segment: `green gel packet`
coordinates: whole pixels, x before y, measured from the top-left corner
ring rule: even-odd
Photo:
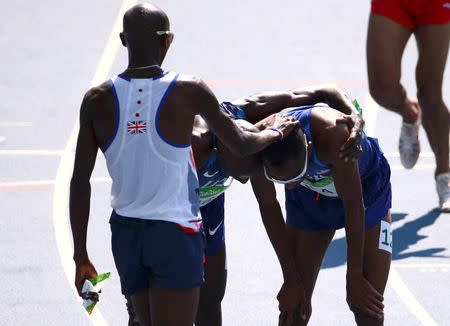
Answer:
[[[359,103],[355,98],[353,101],[353,104],[359,113],[362,114],[363,110]]]
[[[82,288],[81,295],[83,299],[83,306],[89,314],[91,314],[95,306],[99,300],[99,294],[104,284],[104,281],[108,279],[112,273],[108,272],[106,273],[100,274],[93,278],[85,280]]]

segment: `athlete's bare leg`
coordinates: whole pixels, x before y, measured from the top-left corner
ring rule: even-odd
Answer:
[[[217,254],[207,257],[205,267],[205,282],[202,286],[200,292],[200,300],[195,325],[198,326],[222,326],[222,318],[221,303],[223,299],[225,291],[227,275],[226,266],[226,250],[224,245],[223,247]]]
[[[378,224],[365,232],[364,255],[364,264],[363,268],[364,276],[375,289],[381,294],[383,294],[387,283],[391,261],[391,253],[385,250],[379,249],[380,229],[380,222]],[[353,311],[357,325],[362,326],[378,326],[383,325],[384,320],[375,319],[364,314],[358,311]],[[385,216],[384,221],[391,223],[391,217],[390,212]]]
[[[192,326],[194,321],[197,310],[200,290],[199,287],[192,289],[178,290],[158,288],[154,287],[146,290],[141,291],[131,296],[132,303],[139,321],[140,326]]]
[[[443,100],[442,92],[443,78],[449,48],[450,36],[450,23],[443,25],[423,25],[418,27],[414,33],[417,41],[419,57],[416,69],[416,77],[419,103],[422,109],[422,122],[432,149],[435,155],[436,165],[435,175],[442,173],[449,172],[449,112]]]
[[[323,259],[325,253],[334,235],[335,230],[329,230],[310,232],[301,230],[287,223],[287,231],[289,244],[292,249],[296,261],[297,269],[300,275],[306,293],[306,297],[309,303],[308,312],[306,321],[300,320],[295,324],[296,326],[307,325],[311,315],[311,299],[317,278]]]
[[[128,325],[129,326],[139,326],[139,324],[137,320],[137,318],[134,307],[133,307],[130,296],[125,296],[126,301],[126,305],[129,318]],[[147,306],[148,308],[148,305]]]
[[[150,302],[149,289],[144,289],[130,296],[129,297],[131,302],[131,306],[134,311],[137,320],[140,326],[151,326],[150,306]]]
[[[367,62],[369,86],[371,95],[378,104],[386,108],[401,115],[404,122],[413,123],[417,121],[419,114],[419,108],[416,101],[409,98],[404,87],[400,82],[401,74],[401,60],[407,41],[411,35],[412,31],[401,25],[383,16],[375,14],[370,14],[367,39]]]

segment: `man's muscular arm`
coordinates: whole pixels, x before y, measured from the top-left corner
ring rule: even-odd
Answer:
[[[365,124],[361,115],[355,107],[351,100],[345,92],[334,85],[313,85],[280,92],[267,92],[235,100],[233,104],[238,105],[245,111],[248,121],[255,123],[263,119],[272,114],[277,113],[286,108],[310,105],[322,102],[339,111],[347,115],[345,115],[337,121],[345,123],[351,130],[350,135],[340,148],[340,157],[347,161],[351,160],[355,161],[361,153],[360,148],[362,133]]]
[[[90,185],[90,178],[94,167],[98,149],[98,145],[95,138],[93,126],[92,111],[92,107],[101,104],[103,93],[96,89],[91,89],[85,96],[82,103],[80,111],[80,127],[77,142],[74,167],[70,185],[70,219],[74,245],[74,254],[73,258],[76,265],[75,286],[80,294],[84,280],[96,276],[96,270],[89,260],[86,245],[87,230],[89,217],[91,188]]]
[[[350,99],[344,91],[334,85],[315,85],[297,88],[291,90],[285,91],[266,92],[238,99],[231,102],[239,106],[245,111],[248,121],[254,123],[282,110],[289,107],[295,107],[320,103],[325,103],[347,115],[357,114],[359,113],[353,105]]]
[[[364,247],[365,231],[365,209],[363,201],[361,181],[357,162],[344,163],[338,156],[338,152],[341,145],[348,137],[349,131],[345,125],[338,124],[321,137],[327,137],[327,152],[329,155],[326,159],[332,166],[334,182],[338,194],[343,203],[345,212],[345,225],[347,245],[348,246],[347,253],[348,260],[347,265],[347,301],[351,309],[358,309],[374,318],[380,318],[383,314],[383,297],[365,278],[363,274]]]
[[[260,151],[272,143],[280,139],[280,134],[270,129],[264,130],[260,132],[252,132],[243,130],[236,125],[232,119],[231,119],[219,109],[219,104],[216,98],[210,89],[200,80],[196,79],[190,84],[196,87],[192,97],[193,103],[193,107],[197,110],[194,114],[200,114],[207,122],[224,144],[231,150],[237,154],[244,156]],[[278,116],[273,126],[279,130],[284,137],[286,135],[298,126],[298,122],[291,120],[293,119]]]
[[[276,191],[272,182],[268,182],[262,171],[251,177],[252,188],[258,203],[263,223],[267,234],[276,253],[282,270],[284,282],[278,294],[279,307],[282,317],[285,317],[285,325],[292,325],[296,309],[299,305],[301,318],[304,319],[310,314],[307,310],[310,305],[307,303],[305,291],[296,269],[294,258],[288,244],[286,229],[286,224],[282,214],[281,208],[276,197]]]

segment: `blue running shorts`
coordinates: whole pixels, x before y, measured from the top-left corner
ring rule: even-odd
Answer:
[[[177,223],[155,220],[145,220],[120,216],[113,211],[110,220],[112,236],[112,250],[116,266],[120,277],[122,293],[126,295],[131,295],[143,289],[151,287],[174,289],[187,289],[201,286],[204,281],[204,275],[203,264],[205,244],[203,231],[192,234],[185,233]]]
[[[316,192],[301,186],[291,190],[285,189],[287,223],[306,231],[316,231],[334,229],[339,229],[345,226],[345,212],[343,204],[339,198],[333,197],[329,197],[322,195],[318,197]],[[387,214],[391,207],[392,195],[390,180],[390,168],[383,156],[383,161],[379,169],[374,173],[362,180],[364,207],[365,205],[365,226],[366,230],[370,229],[382,220]]]
[[[204,230],[206,235],[206,256],[212,256],[216,254],[221,249],[222,249],[225,243],[224,211],[224,194],[222,194],[211,202],[204,206],[199,208],[202,216]]]

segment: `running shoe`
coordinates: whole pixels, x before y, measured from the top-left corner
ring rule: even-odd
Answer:
[[[406,169],[410,169],[414,167],[418,160],[420,152],[420,142],[418,136],[421,118],[420,119],[420,115],[416,123],[412,124],[404,122],[402,123],[399,141],[399,146],[400,160],[402,164]]]
[[[436,187],[439,199],[439,209],[443,212],[450,212],[450,172],[446,172],[448,173],[442,173],[436,176]]]

